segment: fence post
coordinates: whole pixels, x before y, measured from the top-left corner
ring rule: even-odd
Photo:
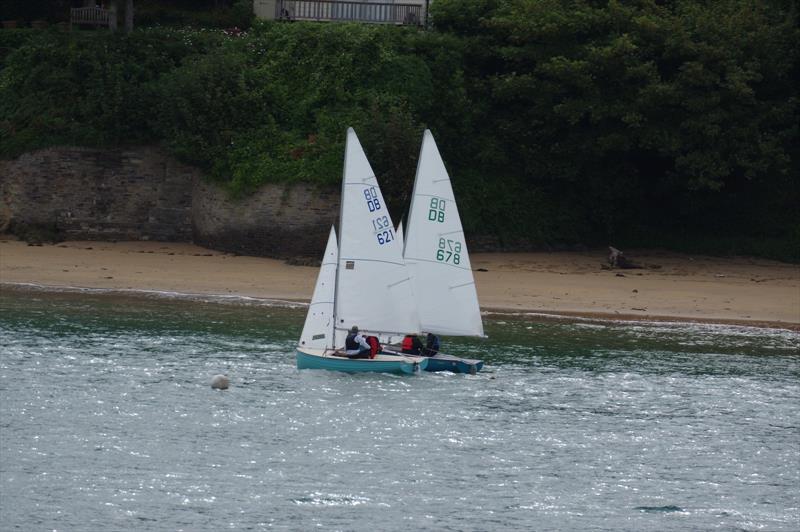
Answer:
[[[108,27],[111,32],[116,32],[117,28],[117,14],[116,3],[111,3],[108,13]]]

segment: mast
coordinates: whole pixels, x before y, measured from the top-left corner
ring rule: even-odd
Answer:
[[[403,248],[403,256],[405,259],[406,253],[406,243],[408,242],[411,229],[412,213],[413,213],[417,195],[416,196],[418,181],[417,177],[420,173],[420,169],[423,159],[422,155],[424,143],[425,134],[430,131],[426,129],[423,135],[423,146],[421,146],[416,169],[414,182],[412,189],[411,200],[407,217],[408,219],[404,233]]]
[[[338,305],[339,279],[339,260],[341,256],[341,247],[343,231],[343,212],[345,197],[345,185],[346,187],[345,177],[347,169],[347,163],[348,145],[350,141],[350,132],[353,128],[347,127],[344,160],[342,175],[342,180],[340,200],[339,219],[339,237],[337,240],[337,249],[338,247],[337,258],[334,291],[333,320],[333,324],[332,339],[333,349],[337,349],[336,340],[336,332],[338,315],[337,314]]]

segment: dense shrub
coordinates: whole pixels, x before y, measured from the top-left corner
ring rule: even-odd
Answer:
[[[58,143],[105,145],[158,141],[240,196],[269,181],[303,181],[329,185],[340,181],[345,127],[355,127],[397,219],[407,207],[422,130],[431,127],[451,173],[469,233],[488,236],[513,249],[613,243],[744,252],[797,260],[800,229],[798,171],[798,15],[790,2],[742,0],[619,3],[582,0],[436,0],[431,9],[436,31],[348,24],[256,23],[247,32],[153,27],[125,36],[99,32],[7,34],[0,78],[0,156],[10,157],[32,148]]]
[[[137,32],[127,37],[113,35],[106,32],[69,34],[53,30],[39,33],[7,56],[5,67],[0,75],[0,154],[7,157],[32,148],[56,144],[112,145],[151,141],[154,137],[148,124],[155,104],[152,85],[163,74],[175,69],[187,55],[206,52],[210,46],[218,47],[223,37],[205,32],[192,33],[170,30]]]
[[[383,170],[390,204],[399,205],[410,189],[422,127],[419,118],[427,113],[435,99],[435,75],[425,61],[405,42],[412,33],[361,25],[260,24],[246,36],[233,39],[212,52],[190,58],[158,81],[159,106],[152,127],[175,153],[192,162],[208,168],[217,179],[228,181],[233,192],[242,195],[263,182],[300,180],[332,185],[340,179],[345,126],[356,127],[375,167]]]
[[[487,148],[484,156],[548,197],[546,204],[577,215],[565,223],[582,241],[599,242],[612,238],[622,242],[707,242],[717,237],[784,238],[784,257],[798,255],[788,238],[798,222],[798,100],[795,80],[798,73],[797,9],[782,1],[733,0],[623,3],[556,0],[486,0],[465,4],[457,0],[439,0],[431,6],[436,28],[460,36],[469,50],[465,64],[470,100],[492,102],[478,111]]]
[[[38,34],[38,30],[24,29],[3,29],[0,33],[0,71],[5,65],[6,57],[15,50],[23,45],[32,38]]]

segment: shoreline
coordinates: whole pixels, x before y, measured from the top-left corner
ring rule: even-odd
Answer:
[[[591,252],[527,253],[485,253],[473,255],[472,261],[482,312],[547,319],[584,319],[599,321],[669,322],[732,325],[800,331],[800,266],[752,258],[714,258],[653,251],[631,253],[632,258],[647,267],[640,270],[602,270],[605,257],[601,250]],[[189,244],[154,242],[66,242],[55,245],[32,246],[0,236],[0,289],[66,291],[142,296],[151,296],[305,306],[311,297],[318,267],[293,266],[275,259],[242,256],[214,251]]]
[[[625,314],[609,314],[594,312],[524,310],[504,308],[491,308],[481,307],[482,314],[513,319],[530,319],[536,321],[560,321],[600,323],[687,324],[746,327],[800,332],[800,324],[796,323],[705,318],[692,318],[677,316],[660,316]],[[13,283],[0,281],[0,295],[5,290],[24,293],[33,292],[42,292],[48,294],[86,294],[94,296],[192,301],[215,304],[256,305],[271,307],[300,308],[308,306],[308,300],[289,300],[235,295],[190,293],[141,289],[102,288],[88,287],[45,285],[30,283]]]

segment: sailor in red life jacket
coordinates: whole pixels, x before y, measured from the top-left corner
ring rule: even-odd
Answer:
[[[420,340],[416,335],[406,335],[403,340],[401,345],[401,349],[402,353],[414,355],[419,356],[421,351],[424,346]]]
[[[350,359],[370,358],[371,348],[364,337],[359,332],[358,327],[353,325],[345,341],[345,355]]]
[[[371,349],[370,352],[370,358],[374,358],[378,353],[382,351],[382,347],[379,342],[378,338],[375,336],[367,336],[366,339],[367,343],[369,344]]]

